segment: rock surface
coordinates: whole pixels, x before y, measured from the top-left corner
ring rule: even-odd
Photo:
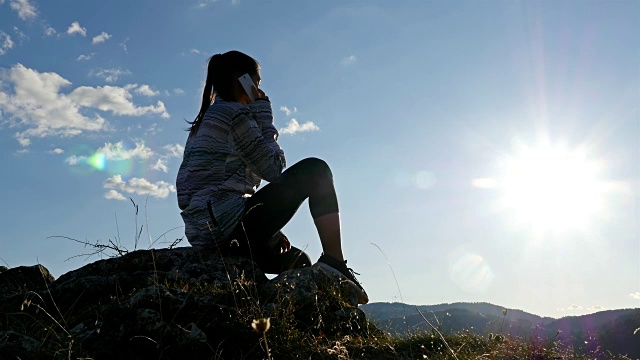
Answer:
[[[252,319],[270,318],[272,325],[269,336],[283,342],[296,330],[320,336],[333,337],[364,334],[369,326],[363,312],[357,308],[357,297],[332,274],[328,274],[315,267],[289,270],[270,280],[250,260],[241,258],[222,258],[201,249],[187,248],[135,251],[120,257],[100,260],[63,275],[56,279],[42,265],[6,269],[0,273],[0,358],[71,358],[90,357],[95,359],[252,358],[264,358],[265,352],[258,345],[260,338],[251,328]]]

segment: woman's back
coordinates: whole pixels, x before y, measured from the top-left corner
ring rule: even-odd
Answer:
[[[284,154],[276,142],[277,132],[273,126],[271,103],[267,100],[259,100],[247,105],[237,102],[229,102],[218,97],[204,114],[196,130],[192,130],[185,147],[184,158],[179,170],[176,183],[179,207],[182,211],[181,215],[185,223],[185,232],[191,245],[205,245],[224,240],[231,232],[244,212],[247,199],[254,194],[262,179],[272,180],[277,178],[285,165]]]
[[[218,99],[209,107],[195,136],[190,136],[186,143],[183,161],[179,170],[176,183],[179,207],[183,210],[190,204],[194,195],[203,191],[210,193],[222,191],[235,191],[241,195],[254,193],[254,187],[260,184],[260,177],[250,171],[240,157],[239,153],[234,148],[232,137],[230,133],[233,118],[240,111],[249,111],[245,105],[235,102],[228,102]]]

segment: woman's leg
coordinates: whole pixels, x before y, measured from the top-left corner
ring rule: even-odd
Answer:
[[[341,245],[341,233],[339,212],[333,212],[335,213],[326,214],[314,219],[315,224],[322,244],[324,254],[331,256],[337,260],[344,261],[344,258]]]
[[[266,242],[262,243],[257,242],[249,243],[241,227],[238,227],[239,231],[231,236],[238,242],[232,241],[223,252],[226,256],[239,256],[249,258],[256,262],[261,270],[265,273],[274,274],[278,274],[289,269],[305,267],[311,266],[311,260],[305,252],[293,246],[287,253],[276,253],[270,248]]]
[[[318,230],[324,253],[342,261],[343,257],[341,245],[340,227],[337,198],[330,168],[324,161],[313,158],[307,158],[295,164],[282,173],[278,180],[267,185],[254,194],[249,201],[247,207],[247,212],[241,223],[244,232],[253,248],[260,249],[261,253],[265,251],[264,245],[288,223],[303,202],[308,198],[310,211]],[[263,256],[253,254],[254,259]]]
[[[257,192],[248,202],[247,211],[240,224],[251,255],[264,272],[278,273],[289,268],[291,263],[297,264],[310,265],[308,256],[296,248],[284,254],[274,253],[273,246],[269,246],[269,241],[293,216],[304,200],[308,198],[310,211],[320,237],[324,253],[317,262],[320,267],[347,278],[358,295],[359,303],[364,304],[368,302],[368,296],[354,275],[352,270],[347,267],[342,253],[340,223],[337,198],[330,169],[324,161],[313,158],[308,158],[297,163],[282,173],[278,180],[267,185]]]

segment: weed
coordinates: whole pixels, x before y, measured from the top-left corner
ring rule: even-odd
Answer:
[[[308,290],[308,302],[293,302],[296,283],[284,281],[272,286],[268,292],[257,280],[260,273],[253,264],[244,271],[238,269],[230,259],[219,256],[226,281],[201,280],[190,275],[185,268],[170,273],[160,250],[151,252],[151,263],[143,269],[135,262],[137,254],[128,250],[122,241],[118,228],[116,237],[105,243],[92,243],[64,237],[92,248],[92,252],[81,256],[123,256],[132,263],[127,271],[143,273],[141,283],[123,276],[109,283],[111,287],[97,290],[89,286],[71,298],[62,292],[65,288],[45,285],[42,291],[25,291],[16,288],[16,296],[1,298],[5,304],[17,304],[16,309],[0,316],[0,358],[48,358],[87,359],[93,358],[156,359],[188,358],[199,359],[264,359],[298,358],[303,359],[453,359],[554,359],[625,358],[597,349],[590,354],[565,346],[558,341],[558,332],[553,338],[532,333],[527,339],[502,335],[507,312],[505,308],[499,334],[484,336],[468,331],[449,333],[442,331],[441,322],[436,318],[437,328],[417,309],[419,314],[430,327],[430,331],[414,332],[405,337],[394,337],[386,334],[365,318],[360,310],[351,306],[348,294],[330,278],[319,277],[317,288]],[[174,228],[152,241],[147,211],[145,224],[139,227],[136,219],[133,250],[138,248],[144,225],[150,248]],[[11,345],[17,341],[29,345],[29,352],[15,352]],[[398,281],[389,261],[381,248],[374,244],[387,260],[395,280],[400,298],[404,302]],[[87,300],[85,292],[95,292],[99,290],[104,293],[102,298]],[[119,334],[108,343],[98,342],[111,334]],[[139,208],[132,199],[137,219]],[[174,248],[182,239],[178,239],[168,247]]]

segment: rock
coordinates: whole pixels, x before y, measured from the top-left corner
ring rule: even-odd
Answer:
[[[188,288],[198,287],[204,284],[221,286],[235,281],[239,278],[259,284],[264,284],[269,280],[250,260],[243,258],[221,258],[212,252],[190,247],[176,249],[140,250],[132,252],[120,257],[100,260],[60,276],[56,283],[55,297],[65,302],[83,305],[125,297],[135,291],[161,284],[169,284],[173,287]]]
[[[14,331],[10,330],[8,331],[0,331],[0,358],[4,359],[15,358],[29,358],[29,356],[37,352],[38,347],[40,346],[40,342],[28,336]]]
[[[23,293],[29,291],[37,291],[45,288],[55,280],[54,278],[44,266],[40,265],[36,265],[34,266],[22,266],[9,269],[6,269],[0,273],[0,299],[6,296]]]
[[[288,300],[292,307],[296,318],[302,326],[313,330],[317,333],[327,333],[345,335],[357,333],[367,326],[364,312],[358,308],[358,301],[357,294],[336,275],[317,267],[313,266],[309,268],[293,269],[282,273],[270,281],[265,287],[268,299],[277,299],[281,303],[283,298]],[[272,309],[279,306],[267,304],[266,307]]]
[[[240,258],[222,258],[211,252],[196,248],[179,248],[156,250],[139,250],[120,257],[100,260],[63,275],[55,280],[43,266],[14,268],[0,274],[0,334],[7,333],[4,343],[0,343],[0,355],[12,350],[24,358],[50,357],[58,350],[65,349],[65,354],[75,358],[86,357],[111,359],[182,358],[215,358],[221,350],[227,358],[264,357],[259,347],[247,348],[247,344],[256,344],[259,339],[251,328],[251,321],[268,316],[272,321],[271,337],[286,338],[292,330],[330,337],[361,334],[367,331],[367,322],[363,312],[357,308],[357,296],[345,285],[341,285],[338,278],[314,267],[289,270],[269,281],[251,260]]]

